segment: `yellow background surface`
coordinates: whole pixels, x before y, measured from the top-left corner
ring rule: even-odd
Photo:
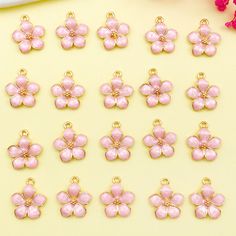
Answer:
[[[1,30],[0,45],[1,76],[0,83],[0,133],[0,235],[8,236],[19,235],[25,236],[54,235],[126,235],[130,233],[137,235],[193,235],[223,235],[232,236],[236,235],[235,220],[236,200],[235,181],[236,174],[235,143],[235,99],[236,47],[234,31],[228,30],[222,24],[233,15],[233,7],[223,14],[216,12],[213,1],[197,0],[96,0],[66,0],[62,1],[49,1],[0,11],[0,26]],[[31,176],[36,180],[36,189],[48,197],[47,203],[43,209],[41,218],[35,221],[26,220],[20,221],[14,217],[10,196],[13,192],[21,191],[26,179]],[[226,202],[222,210],[222,216],[217,220],[199,220],[194,217],[194,208],[190,203],[188,198],[189,194],[199,189],[204,176],[210,177],[217,192],[223,193],[226,197]],[[104,214],[104,207],[99,201],[99,194],[110,188],[112,176],[120,176],[125,189],[133,191],[136,195],[131,216],[126,219],[107,219]],[[180,219],[158,221],[154,216],[154,210],[148,203],[148,196],[159,190],[160,180],[163,176],[169,178],[173,189],[186,195]],[[57,192],[67,188],[70,178],[75,175],[79,176],[82,189],[93,194],[93,200],[87,208],[88,212],[85,218],[81,219],[72,218],[68,219],[62,218],[59,212],[59,205],[55,198]],[[45,150],[39,158],[40,164],[36,170],[17,171],[13,169],[6,150],[8,146],[17,142],[21,129],[29,129],[31,140],[41,144]],[[63,125],[66,120],[72,121],[75,131],[88,135],[87,156],[85,160],[63,164],[51,143],[63,132]],[[213,162],[193,162],[190,157],[190,151],[186,144],[186,138],[196,132],[201,120],[207,120],[212,134],[222,138],[223,144],[219,151],[217,160]],[[151,160],[148,156],[148,152],[142,143],[142,138],[151,131],[153,120],[157,118],[161,119],[166,130],[177,132],[178,138],[175,156],[169,159]],[[37,97],[37,105],[32,109],[12,109],[4,89],[6,84],[14,81],[18,71],[22,67],[28,69],[28,78],[40,84],[41,90]],[[99,144],[99,138],[110,132],[112,123],[119,120],[125,133],[135,137],[136,142],[132,150],[132,158],[126,162],[107,162],[104,157],[104,151]],[[54,106],[54,100],[50,92],[50,87],[62,79],[64,73],[68,69],[74,71],[75,81],[86,87],[86,94],[81,101],[81,106],[77,111],[57,110]],[[44,50],[23,56],[11,39],[11,33],[18,27],[20,17],[24,14],[29,15],[33,23],[44,25],[46,29],[45,44]],[[149,78],[147,72],[150,67],[156,67],[162,79],[172,80],[174,86],[171,105],[151,109],[146,107],[144,99],[138,92],[138,87]],[[200,71],[205,72],[210,83],[217,85],[222,89],[217,109],[213,111],[195,112],[191,110],[191,101],[186,98],[185,90],[196,82],[196,74]],[[113,72],[118,69],[123,72],[125,82],[136,88],[127,110],[108,110],[103,107],[103,98],[99,93],[100,84],[111,80]],[[118,19],[129,24],[131,28],[128,48],[107,52],[102,46],[102,42],[96,36],[96,29],[105,22],[105,15],[110,10],[114,11]],[[211,27],[222,35],[222,41],[214,58],[203,57],[197,58],[193,57],[186,36],[190,31],[197,29],[200,20],[205,17],[209,19]],[[59,40],[55,35],[55,28],[64,22],[66,12],[75,11],[78,21],[89,25],[90,29],[86,49],[65,51],[60,46]],[[153,27],[155,18],[161,14],[165,19],[168,26],[177,29],[179,33],[175,52],[170,55],[152,55],[149,46],[144,39],[145,32]]]

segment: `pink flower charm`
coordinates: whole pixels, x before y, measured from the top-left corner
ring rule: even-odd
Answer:
[[[29,17],[27,16],[23,16],[21,22],[20,29],[13,32],[12,37],[15,42],[18,43],[20,51],[23,53],[27,53],[31,51],[31,49],[41,50],[44,46],[44,43],[42,39],[41,38],[45,35],[45,31],[44,27],[38,25],[34,26],[33,25],[29,20]]]
[[[100,142],[102,146],[106,149],[105,156],[107,160],[112,161],[116,160],[117,159],[124,160],[128,160],[130,157],[130,153],[129,148],[130,148],[134,145],[134,141],[133,137],[129,136],[124,136],[120,128],[121,127],[120,123],[116,121],[116,122],[113,123],[113,129],[111,133],[111,136],[105,136],[101,138]]]
[[[155,216],[159,219],[164,219],[168,217],[168,216],[173,219],[179,217],[181,213],[181,211],[179,207],[183,204],[184,200],[184,196],[182,194],[178,193],[173,193],[172,189],[169,187],[169,183],[168,179],[163,179],[161,182],[162,186],[160,190],[160,194],[155,194],[149,197],[149,200],[151,204],[152,205],[156,208],[155,212]]]
[[[222,194],[215,194],[214,189],[212,188],[210,179],[206,178],[205,177],[202,181],[203,185],[200,193],[194,193],[190,195],[190,200],[196,207],[195,212],[195,216],[200,219],[206,218],[208,216],[212,219],[216,219],[220,217],[222,211],[218,208],[220,207],[224,204],[225,198]]]
[[[29,82],[26,76],[27,74],[26,70],[22,69],[21,69],[19,74],[17,78],[16,77],[16,82],[15,84],[11,83],[7,84],[5,88],[6,92],[10,97],[11,95],[10,102],[11,106],[15,108],[22,106],[28,107],[32,107],[35,105],[36,101],[34,95],[35,95],[39,92],[40,88],[39,84]]]
[[[77,48],[81,48],[85,47],[86,43],[86,41],[85,37],[88,33],[89,30],[87,25],[83,24],[78,24],[75,18],[75,16],[73,12],[69,12],[67,16],[67,18],[65,22],[65,26],[59,26],[56,30],[56,34],[60,39],[61,37],[61,45],[63,49],[69,49],[73,47],[73,46]]]
[[[200,27],[199,27],[198,31],[191,32],[188,36],[188,40],[193,44],[193,47],[192,52],[194,56],[199,56],[205,54],[208,56],[213,56],[215,55],[217,50],[216,45],[217,44],[221,41],[221,37],[219,34],[212,32],[208,25],[209,23],[207,19],[202,19],[200,23]]]
[[[72,177],[72,182],[68,188],[67,192],[63,191],[59,192],[57,195],[57,199],[59,203],[63,205],[60,210],[62,216],[67,218],[68,217],[73,216],[73,215],[79,218],[83,217],[85,216],[87,212],[85,206],[91,202],[92,198],[92,197],[89,193],[85,192],[81,192],[81,189],[79,185],[79,179],[76,177]]]
[[[215,160],[217,157],[217,153],[215,149],[219,148],[221,144],[221,139],[217,137],[212,137],[209,130],[208,131],[208,126],[207,122],[204,121],[200,123],[200,129],[197,135],[196,136],[192,136],[187,139],[187,143],[190,148],[192,148],[192,159],[198,161],[204,159],[211,161]]]
[[[56,97],[55,101],[55,105],[57,109],[63,109],[67,107],[71,109],[78,109],[80,105],[80,103],[79,98],[84,95],[85,91],[84,87],[80,85],[75,85],[73,78],[73,74],[71,71],[67,71],[64,78],[61,83],[62,84],[57,84],[53,85],[51,89],[52,95]]]
[[[170,157],[174,155],[174,147],[172,146],[176,141],[176,134],[172,132],[168,132],[168,134],[161,125],[160,120],[156,119],[153,124],[154,126],[153,131],[153,135],[146,135],[143,139],[144,144],[149,148],[149,153],[151,157],[151,158],[156,159],[162,156],[166,157]]]
[[[141,94],[145,96],[146,96],[146,102],[147,106],[152,107],[154,107],[158,105],[159,104],[166,105],[170,103],[171,99],[171,96],[167,93],[171,92],[171,91],[173,87],[172,83],[169,81],[161,81],[158,75],[157,74],[156,69],[150,69],[149,73],[150,75],[148,82],[148,83],[143,84],[139,89]]]
[[[30,169],[35,169],[38,165],[38,161],[36,157],[40,155],[42,151],[42,147],[38,144],[32,144],[28,137],[28,133],[29,134],[27,130],[23,130],[21,133],[21,137],[17,145],[13,145],[9,147],[8,148],[8,155],[13,159],[12,164],[14,168],[18,170],[23,168],[26,167]]]
[[[104,40],[103,44],[104,44],[105,49],[110,50],[116,47],[116,46],[120,48],[125,48],[128,44],[128,40],[127,36],[129,32],[129,25],[124,23],[119,23],[115,17],[115,15],[113,12],[109,12],[107,15],[106,25],[101,27],[97,30],[98,37]]]
[[[157,17],[156,22],[156,26],[155,24],[154,30],[148,31],[145,36],[146,40],[153,45],[151,45],[151,50],[153,54],[158,54],[162,52],[170,53],[174,51],[175,47],[174,41],[177,39],[177,31],[173,29],[168,29],[166,25],[164,23],[164,19],[161,17]]]
[[[124,85],[122,79],[121,80],[122,75],[120,71],[116,71],[114,74],[114,78],[111,80],[111,84],[106,83],[101,86],[100,90],[101,94],[105,96],[104,105],[106,108],[110,108],[117,107],[121,109],[125,109],[128,107],[129,103],[128,99],[127,98],[131,96],[133,93],[133,89],[132,87],[128,85]]]
[[[16,218],[21,219],[23,219],[27,217],[31,219],[36,219],[40,217],[41,213],[40,208],[44,205],[46,201],[46,197],[45,196],[41,194],[37,194],[35,189],[34,184],[35,183],[33,179],[29,178],[26,182],[26,186],[24,188],[22,193],[16,193],[11,196],[11,200],[12,202],[16,207],[15,211],[14,211]]]
[[[57,138],[54,142],[53,144],[56,150],[60,151],[60,157],[63,162],[68,162],[72,160],[73,159],[80,160],[85,158],[86,154],[85,150],[83,149],[84,147],[87,143],[87,136],[86,136],[82,134],[76,135],[73,129],[72,128],[72,123],[70,122],[66,122],[64,126],[65,129],[62,138]]]
[[[120,184],[121,180],[119,177],[114,177],[112,181],[113,183],[111,188],[111,192],[105,192],[100,195],[101,202],[105,205],[106,205],[105,209],[105,213],[107,217],[112,218],[118,216],[118,215],[122,217],[127,217],[131,214],[131,209],[128,205],[132,203],[134,201],[135,197],[133,193],[132,192],[124,191],[121,186]]]
[[[201,72],[200,72],[197,77],[198,78],[197,85],[196,87],[190,87],[187,91],[187,96],[191,99],[193,100],[192,106],[195,111],[199,111],[204,109],[205,108],[211,110],[215,109],[217,105],[217,103],[216,98],[220,95],[220,91],[219,87],[215,86],[216,85],[210,86],[208,82],[205,78],[205,74]]]

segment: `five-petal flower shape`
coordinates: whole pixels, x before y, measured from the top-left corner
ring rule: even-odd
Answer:
[[[24,188],[22,193],[17,193],[13,194],[11,198],[12,202],[16,207],[15,212],[14,210],[15,216],[19,219],[23,219],[27,217],[31,219],[36,219],[40,217],[41,213],[40,208],[44,205],[46,201],[46,197],[44,195],[35,193],[37,192],[33,185],[34,181],[32,179],[28,179],[27,182],[26,186]]]
[[[155,29],[147,32],[145,36],[146,40],[152,44],[151,46],[151,50],[153,54],[158,54],[164,51],[165,52],[170,53],[174,51],[175,47],[174,41],[177,39],[177,31],[173,29],[168,29],[166,25],[164,23],[164,19],[161,17],[157,17],[156,22]]]
[[[217,157],[217,152],[214,150],[220,147],[221,141],[221,139],[217,137],[212,137],[210,132],[207,127],[208,127],[206,122],[201,122],[200,126],[200,130],[196,136],[192,136],[188,138],[187,143],[190,148],[192,148],[192,158],[197,161],[200,160],[205,159],[209,161],[214,161]]]
[[[23,16],[22,19],[21,26],[20,24],[20,29],[13,32],[12,37],[15,42],[19,44],[19,48],[22,53],[27,53],[31,51],[31,49],[41,50],[44,47],[44,43],[42,39],[40,39],[44,36],[45,32],[45,29],[41,26],[38,25],[34,26],[33,25],[29,20],[28,16]]]
[[[88,33],[89,30],[87,25],[83,24],[78,24],[76,20],[73,12],[69,12],[66,19],[65,26],[61,26],[57,27],[56,32],[57,36],[61,38],[61,45],[63,48],[64,49],[69,49],[73,47],[73,46],[77,48],[81,48],[85,47],[86,43],[86,41],[85,37]]]
[[[216,46],[221,40],[221,36],[217,33],[211,32],[211,30],[209,26],[208,25],[208,20],[204,19],[202,20],[201,20],[199,29],[196,31],[191,32],[188,36],[188,40],[193,44],[192,52],[194,56],[200,56],[204,54],[205,54],[208,56],[213,56],[216,54],[217,50]]]
[[[67,192],[63,191],[59,192],[57,195],[57,199],[59,203],[63,205],[60,210],[62,216],[65,217],[75,216],[80,218],[85,216],[87,211],[86,210],[85,206],[92,200],[92,196],[88,193],[86,192],[82,192],[80,187],[78,183],[78,179],[77,177],[73,177],[72,182],[68,188]]]
[[[106,149],[105,156],[107,160],[112,161],[117,159],[124,160],[128,160],[130,157],[130,153],[129,148],[130,148],[134,145],[134,141],[133,137],[129,136],[124,136],[120,128],[120,123],[118,122],[114,122],[113,125],[113,129],[111,133],[111,136],[105,136],[101,138],[100,142],[102,146]]]
[[[135,197],[133,193],[132,192],[124,191],[121,186],[120,183],[120,179],[116,176],[113,180],[113,184],[111,188],[111,192],[105,192],[100,195],[100,198],[103,204],[106,205],[105,209],[105,213],[107,217],[112,218],[116,216],[126,217],[130,215],[131,211],[130,207],[128,205],[132,203],[133,202]]]
[[[176,134],[172,132],[166,132],[164,128],[160,125],[160,120],[155,120],[157,121],[154,121],[153,135],[146,135],[143,139],[144,144],[151,149],[148,150],[151,157],[151,158],[156,159],[162,156],[166,157],[170,157],[173,156],[174,152],[174,147],[172,146],[176,141]]]
[[[210,183],[205,183],[207,178],[204,178],[203,183],[204,183],[202,187],[200,193],[194,193],[190,195],[190,201],[196,206],[195,213],[196,217],[200,219],[205,218],[208,216],[213,219],[218,219],[221,214],[221,210],[218,208],[223,205],[225,200],[224,196],[221,194],[215,194],[214,190],[211,185],[208,178],[207,181]]]
[[[164,80],[166,81],[161,81],[155,69],[150,69],[149,73],[150,75],[148,82],[148,83],[143,84],[139,89],[141,94],[145,96],[146,96],[146,102],[147,106],[151,107],[155,107],[156,106],[159,104],[165,105],[169,104],[171,100],[171,96],[169,94],[171,91],[173,87],[172,83],[170,81]]]
[[[63,109],[67,107],[72,109],[76,109],[79,108],[80,104],[79,98],[84,95],[85,91],[84,87],[80,85],[75,85],[73,78],[73,74],[71,71],[67,71],[65,74],[65,76],[61,83],[62,84],[57,84],[53,85],[51,89],[52,95],[56,97],[55,102],[55,104],[56,108],[61,109]]]
[[[172,189],[169,186],[168,180],[164,179],[160,190],[160,194],[155,194],[149,197],[149,200],[152,205],[156,208],[155,212],[155,216],[159,219],[163,219],[167,217],[168,216],[171,218],[178,218],[181,212],[179,206],[183,204],[184,198],[183,194],[177,193],[173,193]]]
[[[17,145],[13,145],[9,147],[8,148],[8,155],[12,158],[13,158],[12,164],[15,169],[22,169],[25,167],[32,169],[37,167],[38,163],[37,156],[39,156],[42,151],[42,147],[38,144],[32,144],[28,137],[28,131],[24,130],[23,129],[21,137]]]
[[[127,24],[123,23],[119,23],[115,17],[114,13],[111,12],[107,14],[107,16],[106,25],[101,27],[97,30],[97,33],[100,38],[104,40],[104,45],[105,49],[110,50],[116,47],[123,48],[127,46],[128,44],[128,40],[127,36],[129,32],[129,27]]]
[[[208,82],[205,78],[205,74],[201,72],[201,73],[198,74],[198,78],[197,85],[196,87],[190,87],[187,91],[187,96],[193,100],[192,106],[195,111],[199,111],[205,108],[212,110],[216,108],[217,104],[216,98],[220,95],[220,91],[219,87],[215,86],[216,85],[210,86]]]

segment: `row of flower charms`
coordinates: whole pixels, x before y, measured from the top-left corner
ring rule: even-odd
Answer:
[[[105,49],[110,50],[116,47],[121,48],[127,47],[128,43],[128,35],[130,30],[129,25],[125,23],[119,23],[115,17],[114,12],[108,12],[105,26],[100,27],[97,31],[98,38],[102,38]],[[38,25],[34,26],[29,20],[29,16],[23,16],[21,22],[20,29],[14,31],[12,36],[14,41],[19,44],[19,48],[22,53],[28,53],[33,49],[40,50],[45,46],[42,38],[45,34],[45,30],[44,27]],[[221,41],[221,37],[219,34],[212,32],[208,25],[209,23],[207,19],[202,19],[198,30],[191,32],[188,36],[189,42],[193,44],[192,52],[194,56],[199,56],[204,54],[208,56],[214,56],[217,50],[216,45]],[[86,40],[85,36],[87,35],[89,30],[87,25],[83,24],[78,24],[76,20],[73,12],[69,12],[64,26],[59,26],[56,30],[56,34],[61,40],[61,47],[67,50],[73,47],[78,48],[83,48],[86,44]],[[159,54],[162,52],[170,53],[174,51],[175,47],[174,41],[176,40],[178,34],[176,30],[167,28],[162,17],[157,17],[156,24],[151,31],[148,31],[145,35],[146,40],[151,44],[151,50],[153,54]]]
[[[59,153],[60,159],[65,163],[69,162],[73,159],[78,160],[84,159],[86,155],[84,148],[88,141],[87,136],[80,134],[77,135],[72,128],[72,124],[70,122],[66,122],[64,126],[65,129],[62,137],[56,139],[53,144],[55,148]],[[110,136],[105,136],[100,139],[100,143],[105,150],[105,158],[109,161],[120,160],[124,161],[129,159],[131,155],[130,149],[134,144],[134,138],[128,135],[124,135],[120,128],[120,122],[114,122],[112,131]],[[38,144],[32,144],[28,137],[28,131],[22,130],[19,142],[15,145],[10,146],[8,149],[9,156],[13,159],[12,164],[15,169],[21,169],[25,167],[32,169],[38,167],[38,161],[37,157],[42,153],[42,147]],[[213,137],[208,129],[208,126],[206,122],[201,122],[199,132],[195,135],[188,138],[187,141],[188,146],[192,149],[192,158],[197,161],[205,159],[209,161],[215,160],[217,156],[216,149],[221,145],[221,138]],[[176,141],[176,134],[172,132],[166,132],[164,128],[160,125],[160,120],[156,120],[154,123],[153,134],[146,135],[143,139],[143,143],[148,147],[150,156],[151,158],[156,159],[162,157],[170,157],[174,155],[174,145]]]
[[[80,218],[84,217],[87,212],[86,206],[91,202],[92,196],[86,192],[82,192],[79,184],[79,180],[77,177],[73,177],[67,191],[62,191],[57,194],[57,200],[62,206],[60,210],[62,216],[67,218],[73,216]],[[111,191],[102,193],[100,197],[101,202],[105,205],[105,213],[107,217],[112,218],[117,217],[115,216],[128,217],[131,213],[131,208],[128,206],[135,201],[135,196],[131,191],[124,191],[120,183],[121,179],[118,177],[114,177],[112,181]],[[15,215],[18,219],[22,219],[26,218],[35,219],[39,218],[41,214],[40,208],[45,204],[46,198],[44,195],[36,193],[36,189],[34,187],[34,180],[30,177],[27,181],[22,193],[16,193],[11,196],[12,202],[16,207],[15,212],[14,210]],[[203,185],[199,193],[194,193],[190,195],[190,201],[196,206],[195,213],[196,217],[200,219],[205,218],[208,216],[213,219],[217,219],[221,214],[219,207],[223,205],[225,200],[224,196],[221,194],[216,194],[213,188],[212,188],[210,179],[204,178],[202,181]],[[168,179],[162,179],[161,184],[160,193],[153,194],[149,198],[150,203],[155,209],[155,216],[159,219],[164,219],[168,217],[174,219],[179,217],[181,213],[180,207],[184,201],[184,196],[179,193],[173,193],[172,189],[170,188]]]
[[[73,74],[71,71],[67,71],[64,78],[60,84],[56,84],[52,86],[51,91],[52,95],[56,97],[55,102],[56,108],[61,109],[69,108],[70,109],[78,109],[80,105],[80,98],[85,94],[85,87],[74,83]],[[146,97],[146,103],[148,107],[155,107],[159,104],[164,105],[170,104],[171,99],[170,93],[173,88],[172,82],[165,80],[166,81],[161,80],[157,73],[156,69],[149,69],[149,77],[148,81],[140,86],[139,90],[142,95]],[[10,96],[10,103],[12,107],[17,108],[21,106],[32,107],[35,105],[36,101],[34,96],[39,92],[40,86],[35,83],[29,82],[26,76],[27,75],[26,70],[21,69],[15,83],[11,83],[7,84],[6,89],[7,94]],[[133,94],[134,90],[131,86],[123,83],[122,79],[122,75],[120,71],[116,71],[110,83],[106,83],[101,86],[100,89],[101,94],[105,97],[104,102],[104,106],[109,109],[113,108],[126,109],[129,104],[128,98]],[[197,77],[197,82],[196,86],[190,87],[185,94],[193,101],[192,106],[193,110],[198,111],[205,109],[212,110],[216,108],[217,104],[216,98],[220,95],[220,90],[216,85],[210,86],[205,77],[205,73],[200,72]]]

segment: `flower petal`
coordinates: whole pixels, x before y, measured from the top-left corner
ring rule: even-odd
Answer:
[[[123,193],[120,198],[120,201],[125,204],[131,204],[134,200],[135,197],[133,193],[131,192],[130,192],[126,191],[128,192],[123,192]]]
[[[119,93],[120,91],[120,96],[123,96],[128,97],[132,95],[133,93],[133,88],[131,86],[125,85],[120,89]]]
[[[170,103],[171,99],[170,95],[166,93],[164,93],[159,96],[159,100],[160,104],[161,104],[165,105]]]
[[[125,204],[120,204],[119,207],[119,215],[122,217],[126,217],[130,215],[131,211],[131,209]]]
[[[72,142],[74,140],[75,134],[74,130],[71,128],[66,128],[64,131],[63,135],[64,139],[68,142]]]
[[[155,26],[155,28],[156,32],[160,35],[161,33],[161,35],[166,33],[167,29],[166,25],[163,23],[157,23]]]
[[[152,43],[158,40],[159,37],[157,33],[152,31],[150,31],[146,33],[145,36],[145,37],[147,41]]]
[[[69,108],[73,109],[77,109],[80,105],[80,101],[76,98],[69,98],[68,100],[68,104],[67,104]]]
[[[53,145],[55,148],[56,149],[59,151],[60,151],[66,148],[67,146],[64,140],[64,139],[59,138],[54,141]]]
[[[57,97],[55,101],[55,105],[58,109],[62,109],[66,107],[68,102],[66,98],[62,96],[61,97]]]
[[[23,97],[18,94],[16,94],[10,98],[10,103],[12,106],[13,107],[18,107],[22,105],[23,101]]]
[[[163,198],[171,198],[171,197],[173,193],[173,192],[169,185],[163,185],[160,190],[160,193]]]
[[[215,206],[213,205],[211,205],[208,209],[208,214],[212,219],[216,219],[220,217],[221,213],[221,210]]]
[[[72,151],[69,149],[67,148],[63,150],[60,152],[60,157],[63,162],[69,162],[72,158]]]
[[[222,206],[224,204],[225,198],[222,194],[217,194],[211,199],[213,200],[211,200],[214,205],[217,206]]]
[[[182,194],[176,193],[175,195],[174,193],[171,199],[171,201],[175,206],[179,206],[182,205],[184,200],[184,196]]]
[[[57,200],[60,202],[58,203],[65,204],[69,203],[71,199],[70,198],[70,197],[67,192],[63,191],[59,192],[57,195]]]
[[[192,148],[199,148],[200,144],[200,141],[199,140],[196,136],[192,136],[188,138],[187,141],[188,146]]]
[[[159,195],[155,194],[149,197],[150,204],[151,203],[154,207],[158,207],[163,204],[163,200]]]
[[[219,148],[221,144],[221,139],[219,138],[213,137],[215,138],[210,139],[210,141],[208,143],[208,147],[214,149]]]
[[[31,145],[29,138],[26,136],[22,136],[19,141],[18,143],[19,147],[25,151],[28,151],[30,147],[30,143]]]
[[[123,133],[120,128],[114,128],[111,133],[111,136],[114,141],[121,141],[122,137],[123,137]]]
[[[156,42],[152,43],[151,48],[152,52],[155,54],[161,53],[163,50],[163,43],[159,41],[154,41]]]
[[[36,192],[36,190],[33,185],[29,184],[28,184],[24,187],[23,192],[24,198],[32,198]]]
[[[101,145],[105,148],[111,148],[113,144],[113,142],[109,136],[105,136],[101,138],[100,141]]]
[[[74,207],[74,211],[73,212],[76,217],[84,217],[86,214],[86,209],[84,208],[85,207],[79,204],[76,204]]]
[[[79,24],[76,30],[76,33],[83,36],[87,35],[89,30],[87,25],[83,24]]]
[[[123,148],[119,148],[117,152],[117,157],[122,160],[128,160],[130,157],[130,153],[127,149]]]
[[[85,47],[86,43],[86,41],[85,37],[81,36],[78,36],[74,38],[74,46],[78,48],[82,48]]]
[[[217,155],[217,154],[214,150],[210,149],[206,149],[205,153],[205,157],[208,161],[212,161],[216,159]]]
[[[192,158],[197,161],[200,160],[202,160],[204,156],[204,153],[201,149],[197,148],[193,150],[192,153]]]
[[[61,44],[64,49],[69,49],[73,47],[74,42],[72,37],[68,36],[67,36],[63,38],[62,37]]]
[[[114,200],[113,196],[109,193],[107,192],[105,192],[100,195],[100,200],[101,200],[103,204],[107,205],[111,204]]]
[[[116,159],[117,157],[117,149],[115,148],[109,148],[105,154],[105,156],[107,159],[107,160],[111,161]]]
[[[12,96],[16,94],[17,94],[18,90],[17,86],[11,83],[10,83],[6,86],[5,91],[6,91],[8,95]]]
[[[157,95],[156,94],[152,94],[148,96],[146,100],[147,105],[150,107],[154,107],[159,103],[159,99]]]
[[[201,43],[201,38],[198,32],[192,32],[188,35],[188,39],[192,44],[196,44]]]
[[[116,42],[116,45],[121,48],[123,48],[127,46],[128,44],[128,38],[125,36],[119,36]]]
[[[155,145],[156,143],[157,145],[157,139],[155,138],[151,135],[146,135],[143,139],[144,144],[148,147],[151,147]]]
[[[196,217],[200,219],[205,218],[207,216],[208,210],[206,206],[204,205],[200,205],[196,208],[195,213]]]
[[[102,39],[109,37],[111,34],[111,33],[110,29],[109,29],[105,27],[100,27],[97,31],[98,36]]]
[[[195,111],[199,111],[203,109],[205,105],[204,99],[200,98],[198,98],[194,100],[192,104],[192,106]]]
[[[134,144],[134,138],[130,136],[125,136],[122,140],[120,145],[123,147],[129,148],[133,146]]]
[[[175,40],[176,39],[178,34],[177,31],[173,29],[169,29],[166,34],[167,35],[165,35],[167,39],[171,40]]]
[[[33,95],[28,95],[24,97],[23,98],[23,104],[28,107],[33,107],[35,105],[36,101]]]
[[[83,205],[87,205],[92,199],[92,197],[89,193],[83,192],[85,193],[80,193],[78,199],[79,203]]]
[[[167,217],[168,212],[168,208],[163,205],[160,205],[157,209],[155,213],[156,217],[159,219],[163,219]]]
[[[149,152],[151,157],[154,159],[156,159],[160,157],[162,153],[161,150],[162,150],[160,146],[156,145],[152,146],[152,147]]]
[[[169,206],[168,209],[168,215],[171,217],[169,218],[175,219],[173,218],[178,218],[181,212],[179,208],[173,206]]]
[[[12,203],[16,206],[24,205],[25,201],[22,195],[23,194],[16,193],[12,195],[11,198]]]
[[[112,204],[108,205],[105,209],[105,212],[106,216],[110,218],[115,217],[118,213],[118,207],[116,205]]]
[[[190,200],[194,205],[198,206],[203,204],[204,202],[204,200],[201,194],[195,193],[194,193],[190,195]]]
[[[17,146],[13,145],[9,147],[8,148],[8,152],[9,156],[13,158],[20,157],[22,154],[22,150]]]
[[[112,96],[106,96],[104,102],[104,106],[107,108],[111,108],[115,106],[116,104],[116,98]]]
[[[116,30],[118,28],[119,24],[117,20],[118,19],[116,19],[112,17],[110,19],[109,17],[106,21],[106,26],[111,30]]]
[[[40,86],[38,84],[34,83],[28,83],[27,88],[27,89],[29,93],[34,95],[35,94],[39,92],[40,88]]]
[[[217,33],[211,33],[209,37],[208,36],[208,41],[209,41],[213,44],[218,44],[221,40],[221,36]]]
[[[162,83],[161,82],[160,77],[156,75],[152,75],[149,79],[149,82],[151,86],[155,89],[160,88]]]
[[[22,21],[21,26],[21,30],[26,33],[32,33],[34,28],[33,24],[31,22],[27,21]]]
[[[33,33],[32,31],[33,36],[38,37],[43,37],[45,35],[45,31],[44,27],[37,25],[35,27],[34,25]]]
[[[123,35],[127,35],[129,32],[129,25],[124,23],[121,23],[118,28],[118,33]]]
[[[79,184],[75,183],[72,183],[68,188],[68,194],[71,196],[78,196],[78,195],[80,192],[80,188]]]
[[[12,37],[15,42],[19,43],[25,39],[25,33],[20,30],[17,30],[13,32]]]
[[[195,56],[199,56],[203,54],[205,50],[205,46],[201,43],[197,43],[199,44],[195,44],[192,49],[193,55]]]
[[[175,44],[171,41],[168,41],[164,43],[163,48],[165,52],[169,53],[173,52],[175,48]]]
[[[85,158],[86,153],[85,152],[82,148],[78,147],[72,149],[72,154],[73,158],[78,159],[76,160],[80,160],[84,158]]]
[[[140,86],[139,90],[142,95],[147,96],[152,94],[153,93],[153,89],[152,86],[151,86],[148,84],[142,84],[144,85]]]
[[[198,133],[199,139],[203,142],[205,142],[209,141],[210,137],[211,139],[211,134],[209,130],[206,128],[201,128]]]
[[[40,154],[42,151],[42,147],[40,145],[36,144],[32,144],[29,149],[29,154],[35,156],[41,155]]]
[[[165,129],[160,125],[156,125],[153,129],[153,133],[157,139],[160,138],[160,139],[164,139],[165,135]]]
[[[44,41],[39,38],[34,38],[31,42],[32,48],[33,48],[37,50],[39,50],[43,48],[44,46]]]
[[[13,167],[16,169],[20,169],[24,168],[25,162],[24,158],[18,157],[14,159],[12,163]]]
[[[110,84],[107,83],[103,84],[100,88],[100,92],[104,95],[110,95],[112,92],[112,88]]]
[[[38,162],[37,158],[36,158],[32,156],[32,157],[27,158],[25,161],[25,166],[31,169],[33,169],[37,167],[38,166]]]
[[[19,43],[19,48],[22,53],[28,53],[31,49],[31,42],[28,40],[24,40]]]
[[[110,50],[114,48],[116,44],[116,43],[113,39],[109,38],[105,38],[103,43],[105,48],[108,50]]]
[[[71,204],[70,203],[63,205],[60,210],[62,216],[65,217],[69,217],[73,214],[74,208],[75,207]]]
[[[206,92],[208,90],[209,86],[209,84],[207,80],[203,79],[199,79],[197,83],[197,85],[200,91],[202,92]]]
[[[208,91],[208,95],[212,97],[218,97],[220,95],[220,91],[219,87],[215,86],[210,86],[209,90]]]
[[[19,219],[22,219],[26,217],[27,216],[28,208],[26,206],[22,205],[21,205],[17,207],[14,212],[15,216]]]
[[[174,152],[174,148],[171,146],[167,144],[164,144],[161,149],[162,149],[162,153],[165,157],[169,157],[173,156]]]
[[[69,31],[66,27],[62,26],[58,26],[60,27],[57,27],[56,32],[57,36],[61,38],[63,38],[69,35]]]
[[[173,88],[173,84],[169,81],[163,81],[161,84],[160,88],[160,92],[162,93],[166,93],[171,91]]]
[[[36,206],[43,206],[44,205],[46,201],[46,197],[44,195],[40,194],[36,194],[34,197],[33,201]]]
[[[206,198],[212,197],[214,193],[214,190],[212,186],[208,184],[206,184],[202,186],[201,191],[202,195]]]
[[[187,92],[187,96],[190,98],[195,99],[199,97],[200,95],[200,93],[198,89],[194,87],[192,87],[188,89]]]
[[[57,84],[53,86],[52,85],[51,91],[52,95],[56,97],[61,96],[62,96],[64,91],[62,87],[60,86],[62,85]]]
[[[176,134],[172,132],[168,132],[165,137],[165,140],[167,144],[171,145],[175,143],[177,138]]]
[[[82,97],[80,96],[84,95],[85,91],[84,87],[80,85],[75,85],[72,89],[71,94],[72,92],[72,96],[77,97]]]
[[[213,44],[211,45],[207,45],[205,50],[205,54],[208,56],[214,56],[216,54],[217,50],[217,49]]]
[[[121,188],[121,184],[113,184],[111,188],[111,193],[112,193],[114,197],[120,197],[123,191],[122,186]]]
[[[88,140],[87,136],[83,135],[84,134],[81,134],[77,135],[77,136],[74,141],[74,147],[83,147],[87,144]]]
[[[205,101],[205,107],[210,110],[212,110],[216,108],[217,104],[216,100],[213,98],[207,98]]]

